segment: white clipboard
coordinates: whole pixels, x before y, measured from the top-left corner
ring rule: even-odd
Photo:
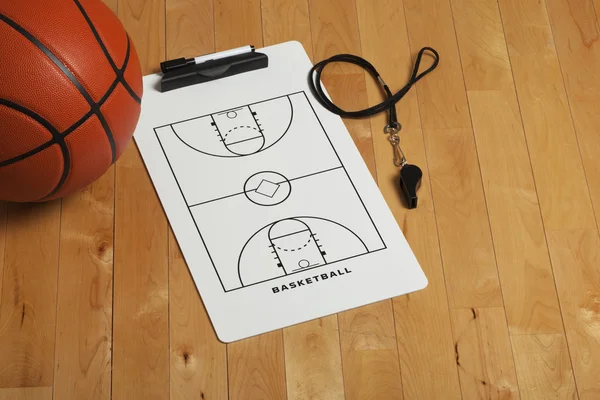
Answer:
[[[428,284],[425,276],[341,119],[320,106],[310,92],[307,75],[312,65],[301,44],[296,41],[259,49],[269,57],[269,67],[164,93],[157,90],[161,75],[145,76],[142,114],[134,137],[219,339],[226,343],[234,341],[422,289]]]

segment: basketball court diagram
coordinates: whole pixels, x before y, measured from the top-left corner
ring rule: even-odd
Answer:
[[[198,232],[198,246],[205,249],[224,291],[238,290],[309,270],[319,268],[386,249],[385,244],[363,201],[305,93],[298,92],[153,128],[183,201],[189,212],[190,221]]]

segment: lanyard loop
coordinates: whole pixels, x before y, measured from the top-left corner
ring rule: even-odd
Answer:
[[[406,95],[413,85],[436,68],[439,62],[439,55],[436,50],[430,47],[423,47],[418,53],[412,73],[410,78],[406,85],[397,92],[393,94],[374,66],[369,62],[361,57],[349,54],[339,54],[322,61],[314,65],[310,71],[310,77],[309,84],[313,93],[322,106],[330,111],[342,117],[353,118],[362,118],[371,116],[387,110],[388,112],[388,127],[392,128],[398,124],[396,108],[396,104]],[[385,100],[378,104],[363,110],[351,111],[344,110],[334,104],[325,94],[321,82],[321,76],[324,69],[327,65],[336,62],[342,62],[357,65],[366,70],[377,80],[386,96]],[[431,66],[424,71],[419,73],[422,58],[425,52],[429,52],[433,56],[434,60]]]
[[[417,191],[421,185],[422,173],[419,167],[409,164],[400,146],[400,138],[399,133],[402,127],[397,119],[396,105],[418,81],[431,72],[438,66],[439,58],[437,51],[429,47],[423,47],[418,53],[410,79],[399,91],[393,94],[374,66],[363,58],[349,54],[342,54],[331,57],[316,64],[311,68],[310,73],[309,85],[316,98],[324,108],[342,117],[353,118],[365,118],[384,111],[388,111],[388,123],[383,130],[388,137],[388,141],[393,145],[394,163],[397,167],[401,167],[400,171],[399,188],[409,209],[416,208],[418,200]],[[357,65],[368,71],[378,82],[386,97],[381,103],[363,110],[351,111],[344,110],[337,106],[326,96],[321,83],[321,76],[325,66],[335,62],[343,62]],[[434,60],[430,67],[419,74],[420,65],[425,52],[430,52]]]

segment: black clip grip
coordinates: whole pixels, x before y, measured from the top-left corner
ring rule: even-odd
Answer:
[[[250,52],[248,53],[220,59],[207,61],[201,64],[187,63],[187,59],[177,59],[161,64],[161,69],[165,71],[160,84],[161,93],[184,87],[223,78],[250,71],[268,67],[268,55],[257,52]]]

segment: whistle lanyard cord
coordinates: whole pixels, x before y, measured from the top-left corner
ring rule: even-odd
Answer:
[[[411,76],[407,84],[393,95],[389,88],[378,72],[372,64],[366,60],[358,56],[349,54],[339,54],[322,61],[314,65],[310,72],[310,77],[309,84],[313,93],[319,102],[328,110],[342,117],[355,118],[365,118],[379,113],[388,110],[388,127],[399,126],[397,119],[396,104],[406,95],[413,85],[436,68],[439,62],[439,55],[436,50],[430,47],[423,47],[418,53]],[[335,62],[343,62],[357,65],[366,70],[375,78],[380,85],[387,96],[387,99],[376,105],[363,110],[353,111],[346,111],[335,105],[325,94],[321,82],[321,76],[324,69],[327,65]],[[422,58],[425,52],[429,52],[433,55],[434,61],[430,67],[423,72],[419,73],[420,66]]]

